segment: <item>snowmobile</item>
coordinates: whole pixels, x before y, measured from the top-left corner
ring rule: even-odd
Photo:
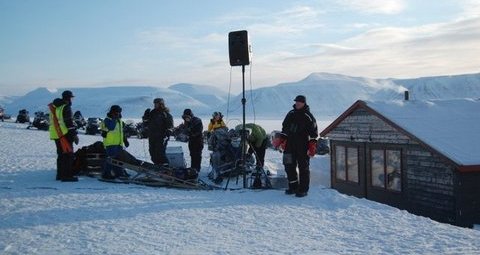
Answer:
[[[243,167],[241,157],[242,150],[240,144],[240,138],[239,134],[233,131],[230,131],[226,128],[219,128],[212,132],[208,142],[208,149],[212,151],[210,159],[211,170],[208,176],[214,183],[218,184],[222,182],[224,178],[236,177],[246,171],[246,173],[251,173],[255,168],[253,156],[246,154],[245,167]]]
[[[124,124],[124,133],[127,137],[128,138],[132,136],[137,136],[138,134],[138,130],[137,132],[136,126],[134,122],[130,120],[127,120]]]
[[[85,127],[87,124],[87,123],[82,115],[80,111],[76,111],[73,116],[74,124],[76,125],[77,129],[85,129]]]
[[[33,122],[26,128],[29,129],[32,127],[34,127],[40,130],[48,130],[49,128],[49,115],[50,114],[39,111],[38,111],[34,113],[35,116]]]
[[[21,109],[23,110],[20,110],[17,116],[16,123],[30,123],[30,121],[29,112],[25,109]]]
[[[317,154],[320,155],[324,155],[330,153],[330,151],[328,139],[324,138],[319,138],[317,141]]]
[[[147,132],[148,129],[147,128],[145,122],[140,122],[136,124],[136,128],[137,136],[139,139],[147,138],[148,137]]]
[[[4,110],[1,106],[0,109],[0,118],[3,123],[4,119],[4,114],[5,116],[4,111]]]
[[[93,135],[100,134],[100,124],[102,120],[99,118],[92,117],[87,119],[87,123],[86,127],[85,134],[89,135]]]

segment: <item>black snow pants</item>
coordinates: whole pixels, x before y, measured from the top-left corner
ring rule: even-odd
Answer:
[[[202,153],[204,145],[202,136],[198,136],[200,137],[190,137],[189,140],[188,145],[190,153],[191,161],[191,168],[195,169],[199,172],[201,168]]]

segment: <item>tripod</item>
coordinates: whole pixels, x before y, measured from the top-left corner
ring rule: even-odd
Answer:
[[[252,187],[256,189],[261,188],[262,188],[261,180],[262,174],[265,178],[265,188],[268,189],[272,188],[272,185],[269,178],[268,179],[268,175],[266,172],[263,164],[260,166],[259,167],[257,163],[256,171],[254,174],[252,171],[252,177],[255,173],[255,179],[253,184]],[[247,141],[250,148],[255,156],[257,162],[261,161],[260,160],[260,158],[258,155],[256,151],[249,141]],[[260,186],[258,186],[258,182],[260,182]],[[257,181],[257,185],[256,183]]]

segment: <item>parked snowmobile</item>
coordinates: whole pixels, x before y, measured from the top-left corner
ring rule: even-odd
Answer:
[[[102,120],[99,118],[92,117],[87,119],[87,124],[85,134],[89,135],[93,135],[100,134],[100,125]]]
[[[124,133],[126,136],[128,138],[132,136],[137,136],[138,132],[135,124],[132,120],[128,120],[126,121],[125,122],[124,129]]]
[[[79,129],[85,129],[85,127],[87,124],[87,123],[82,115],[80,111],[76,111],[73,116],[73,119],[75,124],[78,130]]]
[[[328,139],[324,138],[319,138],[317,141],[317,154],[320,155],[324,155],[330,153],[330,151]]]
[[[136,124],[136,128],[137,136],[139,139],[147,138],[147,128],[145,123],[144,122],[140,122]]]
[[[147,138],[148,136],[148,126],[149,116],[151,109],[149,108],[148,107],[145,111],[143,116],[142,117],[142,122],[137,123],[136,125],[137,133],[137,137],[140,139]]]
[[[4,109],[1,107],[0,108],[0,118],[2,122],[4,121],[5,117]]]
[[[240,137],[238,133],[233,130],[230,131],[226,128],[219,128],[212,132],[208,142],[208,149],[212,151],[210,161],[212,170],[207,176],[217,184],[222,182],[224,178],[233,177],[242,174],[242,169],[238,166],[241,162],[241,154],[242,152],[240,144]],[[247,156],[245,167],[246,172],[252,172],[255,167],[253,156]]]
[[[50,114],[39,111],[38,111],[34,113],[35,116],[33,122],[26,128],[29,129],[32,127],[34,127],[40,130],[48,130],[49,128],[49,115]]]
[[[29,112],[25,109],[21,109],[23,110],[20,110],[17,116],[16,123],[30,123],[30,121]]]

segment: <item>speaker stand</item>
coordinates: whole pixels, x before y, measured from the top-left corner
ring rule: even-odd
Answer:
[[[246,162],[246,131],[246,118],[245,107],[246,103],[245,92],[245,65],[242,65],[242,101],[241,99],[242,105],[243,116],[242,123],[242,134],[241,138],[242,154],[241,156],[242,164],[243,184],[243,188],[247,188],[247,183]]]
[[[241,142],[240,144],[242,152],[241,157],[241,162],[239,166],[242,174],[243,180],[243,188],[247,188],[247,181],[246,160],[246,131],[245,133],[246,127],[246,118],[245,107],[246,103],[245,92],[245,65],[242,65],[242,101],[241,99],[242,105],[242,115],[243,113],[242,122]],[[225,186],[224,190],[227,190],[230,180],[230,175]],[[238,182],[238,174],[237,176],[237,184]]]

